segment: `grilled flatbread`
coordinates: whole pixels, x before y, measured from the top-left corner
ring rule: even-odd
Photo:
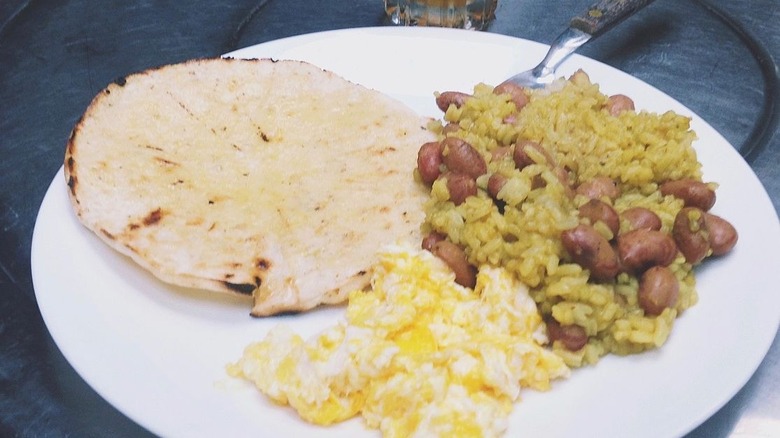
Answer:
[[[402,239],[419,240],[419,227],[424,218],[425,190],[412,178],[419,146],[434,136],[423,128],[426,121],[395,100],[306,63],[295,61],[208,59],[171,65],[138,73],[112,83],[95,98],[72,132],[65,155],[65,174],[73,207],[81,222],[112,247],[126,255],[164,281],[181,286],[254,296],[253,316],[308,310],[322,303],[341,303],[350,290],[367,286],[375,254],[381,246]]]

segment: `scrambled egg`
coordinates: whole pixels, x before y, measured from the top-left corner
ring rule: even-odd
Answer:
[[[380,429],[384,437],[442,436],[481,437],[502,435],[507,426],[507,418],[523,386],[546,391],[552,379],[569,376],[569,370],[560,358],[541,346],[546,340],[542,320],[526,288],[502,269],[485,267],[480,270],[475,291],[456,285],[451,271],[429,252],[394,245],[384,251],[373,273],[371,291],[355,291],[350,294],[345,320],[306,341],[282,324],[271,330],[263,341],[248,346],[239,362],[227,366],[231,375],[251,380],[262,392],[275,401],[293,407],[304,420],[325,426],[361,414],[370,427]]]

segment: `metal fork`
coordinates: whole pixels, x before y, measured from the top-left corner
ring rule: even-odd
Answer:
[[[589,7],[585,12],[571,19],[569,27],[554,40],[547,54],[540,64],[529,70],[508,78],[505,82],[510,82],[528,88],[541,88],[554,82],[556,68],[581,46],[611,29],[624,20],[655,0],[602,0]]]

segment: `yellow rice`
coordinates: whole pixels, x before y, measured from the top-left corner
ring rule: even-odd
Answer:
[[[449,201],[445,183],[440,180],[433,185],[424,228],[447,234],[452,241],[465,247],[471,263],[503,266],[532,288],[532,295],[543,315],[552,317],[562,324],[575,324],[584,327],[589,337],[588,345],[576,352],[567,351],[559,341],[552,346],[571,367],[591,364],[607,353],[625,355],[659,347],[665,342],[677,316],[698,301],[692,269],[680,255],[670,267],[680,282],[680,292],[676,306],[657,316],[646,316],[637,303],[638,280],[622,272],[613,283],[599,284],[588,281],[588,271],[571,261],[560,241],[560,232],[574,227],[580,222],[576,208],[587,200],[579,195],[572,199],[566,196],[563,185],[549,167],[535,163],[519,171],[510,159],[491,161],[490,151],[523,139],[539,142],[569,173],[572,187],[598,176],[607,176],[616,181],[622,194],[612,204],[618,213],[635,206],[647,207],[661,218],[664,231],[669,231],[682,202],[658,191],[658,184],[671,179],[692,178],[701,180],[700,164],[691,145],[696,136],[690,129],[688,118],[671,112],[661,114],[628,111],[614,117],[604,108],[608,98],[584,76],[577,76],[571,80],[557,82],[555,91],[532,91],[528,105],[518,113],[508,96],[494,95],[490,86],[481,83],[474,88],[474,96],[458,109],[452,104],[445,114],[443,122],[459,124],[460,130],[449,134],[460,137],[479,150],[488,163],[488,174],[499,173],[510,179],[498,196],[507,203],[501,212],[486,192],[487,176],[478,179],[479,193],[458,206]],[[532,181],[540,176],[547,182],[546,186],[532,190]],[[431,128],[441,131],[442,122],[435,122]]]

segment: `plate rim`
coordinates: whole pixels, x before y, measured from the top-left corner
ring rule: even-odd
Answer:
[[[529,40],[500,34],[433,28],[363,27],[356,28],[332,30],[291,36],[246,47],[224,54],[227,57],[234,57],[262,47],[295,45],[301,42],[316,40],[324,36],[338,36],[355,32],[361,32],[392,37],[403,34],[422,34],[422,36],[451,37],[455,34],[459,37],[475,38],[481,42],[500,41],[510,44],[528,44],[540,46],[546,49],[547,45]],[[116,403],[111,401],[115,397],[107,396],[105,388],[96,387],[90,376],[85,376],[80,368],[73,363],[79,361],[70,354],[69,348],[63,348],[56,334],[50,328],[51,314],[39,295],[39,286],[42,282],[39,262],[41,257],[41,248],[39,224],[42,220],[41,215],[55,190],[63,189],[62,166],[53,179],[41,204],[32,235],[31,258],[32,277],[36,300],[47,327],[58,348],[63,354],[71,367],[94,389],[109,403],[141,426],[153,431],[143,420],[129,414]],[[692,430],[724,406],[750,379],[763,361],[775,337],[780,320],[780,309],[777,312],[775,333],[765,335],[764,346],[759,348],[763,352],[753,365],[752,370],[744,375],[739,384],[733,384],[728,396],[714,403],[691,424],[678,430],[681,434]],[[749,176],[763,189],[761,193],[755,194],[764,208],[768,203],[774,213],[771,199],[755,173],[744,161],[733,146],[706,122],[672,97],[639,79],[599,61],[576,54],[566,63],[580,62],[584,60],[601,65],[605,68],[619,72],[645,84],[656,92],[672,100],[699,120],[733,150],[734,158],[738,158],[749,171]],[[780,236],[780,220],[776,220],[773,235]]]

